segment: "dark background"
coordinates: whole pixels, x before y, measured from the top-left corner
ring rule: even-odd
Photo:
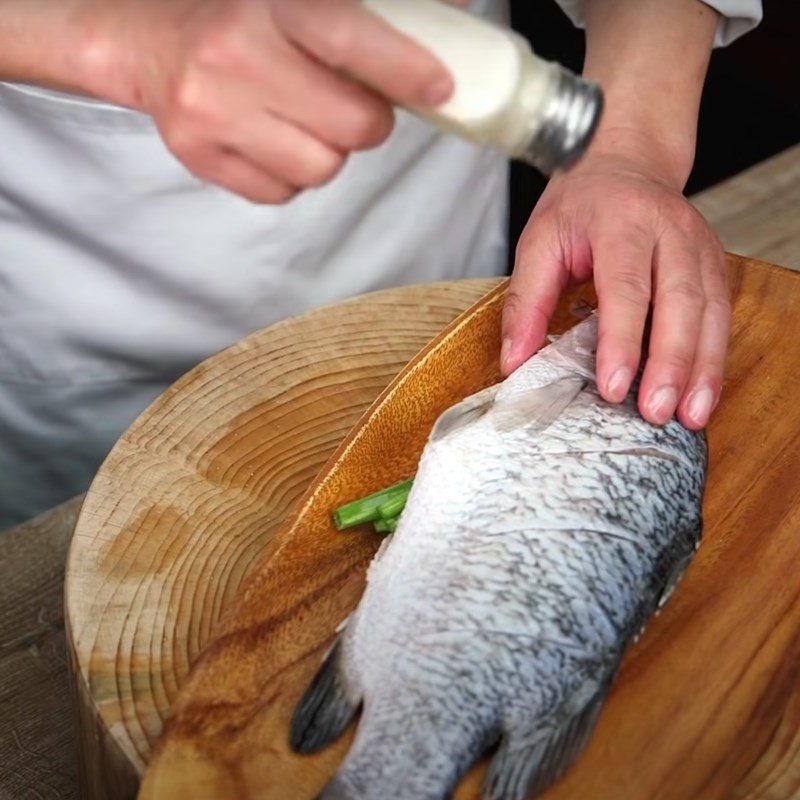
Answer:
[[[727,47],[714,49],[701,105],[696,162],[685,191],[689,195],[715,184],[800,141],[800,3],[796,0],[766,0],[762,24]],[[532,41],[535,52],[544,58],[558,61],[577,72],[581,70],[584,52],[584,31],[576,30],[553,0],[512,2],[512,25]],[[532,209],[545,185],[545,179],[533,169],[513,162],[511,175],[510,253]]]

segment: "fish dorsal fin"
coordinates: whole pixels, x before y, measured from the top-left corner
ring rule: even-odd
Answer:
[[[491,408],[498,390],[501,384],[495,384],[472,395],[443,412],[436,421],[430,436],[430,441],[439,441],[451,433],[482,417]]]
[[[584,687],[588,696],[576,713],[565,719],[561,725],[526,736],[523,732],[509,733],[504,736],[490,766],[486,780],[485,797],[491,800],[525,800],[532,796],[536,796],[560,777],[585,747],[598,719],[608,687],[608,682],[600,686],[588,684]]]
[[[523,427],[534,432],[543,430],[553,423],[573,401],[588,383],[584,377],[571,375],[519,394],[519,395],[497,404],[492,411],[492,417],[495,428],[500,432],[509,432]]]

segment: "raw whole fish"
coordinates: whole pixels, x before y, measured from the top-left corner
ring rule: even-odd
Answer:
[[[291,744],[301,752],[317,751],[339,735],[360,708],[361,714],[355,740],[341,768],[322,794],[326,800],[438,800],[449,796],[464,773],[484,754],[493,753],[484,792],[492,800],[523,800],[545,789],[568,767],[586,744],[624,652],[673,589],[695,553],[701,539],[701,509],[706,473],[706,438],[673,421],[661,428],[646,423],[635,408],[635,386],[625,402],[616,406],[600,399],[595,382],[596,316],[589,317],[534,356],[505,381],[473,395],[440,416],[425,447],[411,493],[396,532],[382,546],[369,569],[367,589],[295,713]]]

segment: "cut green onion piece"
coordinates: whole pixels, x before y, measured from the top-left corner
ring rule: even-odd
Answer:
[[[340,507],[333,512],[333,519],[338,531],[368,522],[373,522],[381,518],[379,511],[380,507],[398,498],[406,498],[410,489],[413,481],[409,479],[370,495]]]
[[[398,524],[399,520],[396,516],[395,518],[385,519],[379,519],[374,522],[373,527],[377,533],[394,533]]]
[[[378,511],[380,518],[388,520],[398,517],[406,505],[408,494],[403,494],[386,502],[379,507]]]

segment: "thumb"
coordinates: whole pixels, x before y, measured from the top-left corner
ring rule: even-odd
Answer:
[[[532,218],[522,235],[517,247],[515,264],[504,306],[502,328],[501,370],[505,376],[514,371],[542,346],[546,338],[548,325],[563,292],[569,282],[569,272],[566,266],[557,224],[547,216]]]

